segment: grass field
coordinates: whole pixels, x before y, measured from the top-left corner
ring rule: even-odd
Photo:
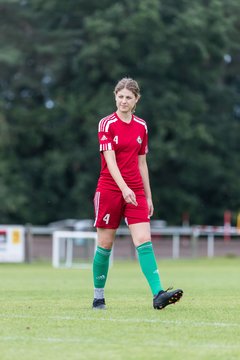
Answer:
[[[160,311],[153,310],[151,293],[136,262],[115,262],[110,271],[106,291],[107,311],[95,311],[91,310],[92,294],[92,279],[91,270],[63,269],[53,269],[50,264],[13,265],[0,263],[0,275],[1,279],[0,294],[0,360],[70,359],[102,359],[106,360],[131,359],[137,360],[146,359],[190,360],[205,359],[227,360],[240,358],[240,258],[226,259],[169,260],[159,261],[159,268],[164,286],[183,287],[184,295],[181,301]]]

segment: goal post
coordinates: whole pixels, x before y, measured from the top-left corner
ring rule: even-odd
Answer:
[[[59,230],[53,232],[52,245],[52,266],[56,268],[64,267],[68,268],[75,267],[83,268],[87,268],[91,267],[92,262],[94,254],[96,249],[97,243],[97,233],[88,231],[63,231]]]

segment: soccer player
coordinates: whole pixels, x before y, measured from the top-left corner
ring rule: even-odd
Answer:
[[[140,98],[140,90],[137,82],[130,78],[123,78],[117,84],[114,91],[117,111],[100,120],[98,128],[98,136],[100,145],[101,169],[94,199],[95,219],[94,225],[97,229],[98,239],[97,247],[93,262],[94,299],[92,309],[106,309],[104,290],[109,267],[109,259],[116,232],[123,217],[129,228],[131,236],[137,252],[140,265],[152,292],[153,298],[153,307],[158,310],[178,301],[184,292],[180,289],[172,291],[163,290],[151,240],[150,218],[153,214],[153,206],[146,157],[148,150],[148,131],[146,121],[134,115],[136,105]]]

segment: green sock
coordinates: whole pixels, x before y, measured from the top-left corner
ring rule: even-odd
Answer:
[[[152,243],[149,241],[137,247],[136,248],[138,255],[139,262],[143,273],[145,276],[151,289],[153,295],[155,295],[161,290],[163,290],[161,283],[156,261],[153,248]]]
[[[109,266],[109,260],[111,252],[111,250],[102,248],[98,246],[97,247],[93,262],[93,277],[94,287],[97,288],[104,288],[106,282]]]

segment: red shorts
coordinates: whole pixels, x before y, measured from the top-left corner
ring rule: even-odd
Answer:
[[[135,205],[126,203],[123,197],[121,192],[114,191],[108,190],[103,190],[99,191],[96,191],[94,199],[95,221],[94,226],[98,228],[102,228],[117,229],[119,226],[122,218],[124,218],[127,225],[145,222],[149,222],[150,220],[148,205],[144,193],[142,192],[139,194],[135,193],[138,205],[136,207]]]

